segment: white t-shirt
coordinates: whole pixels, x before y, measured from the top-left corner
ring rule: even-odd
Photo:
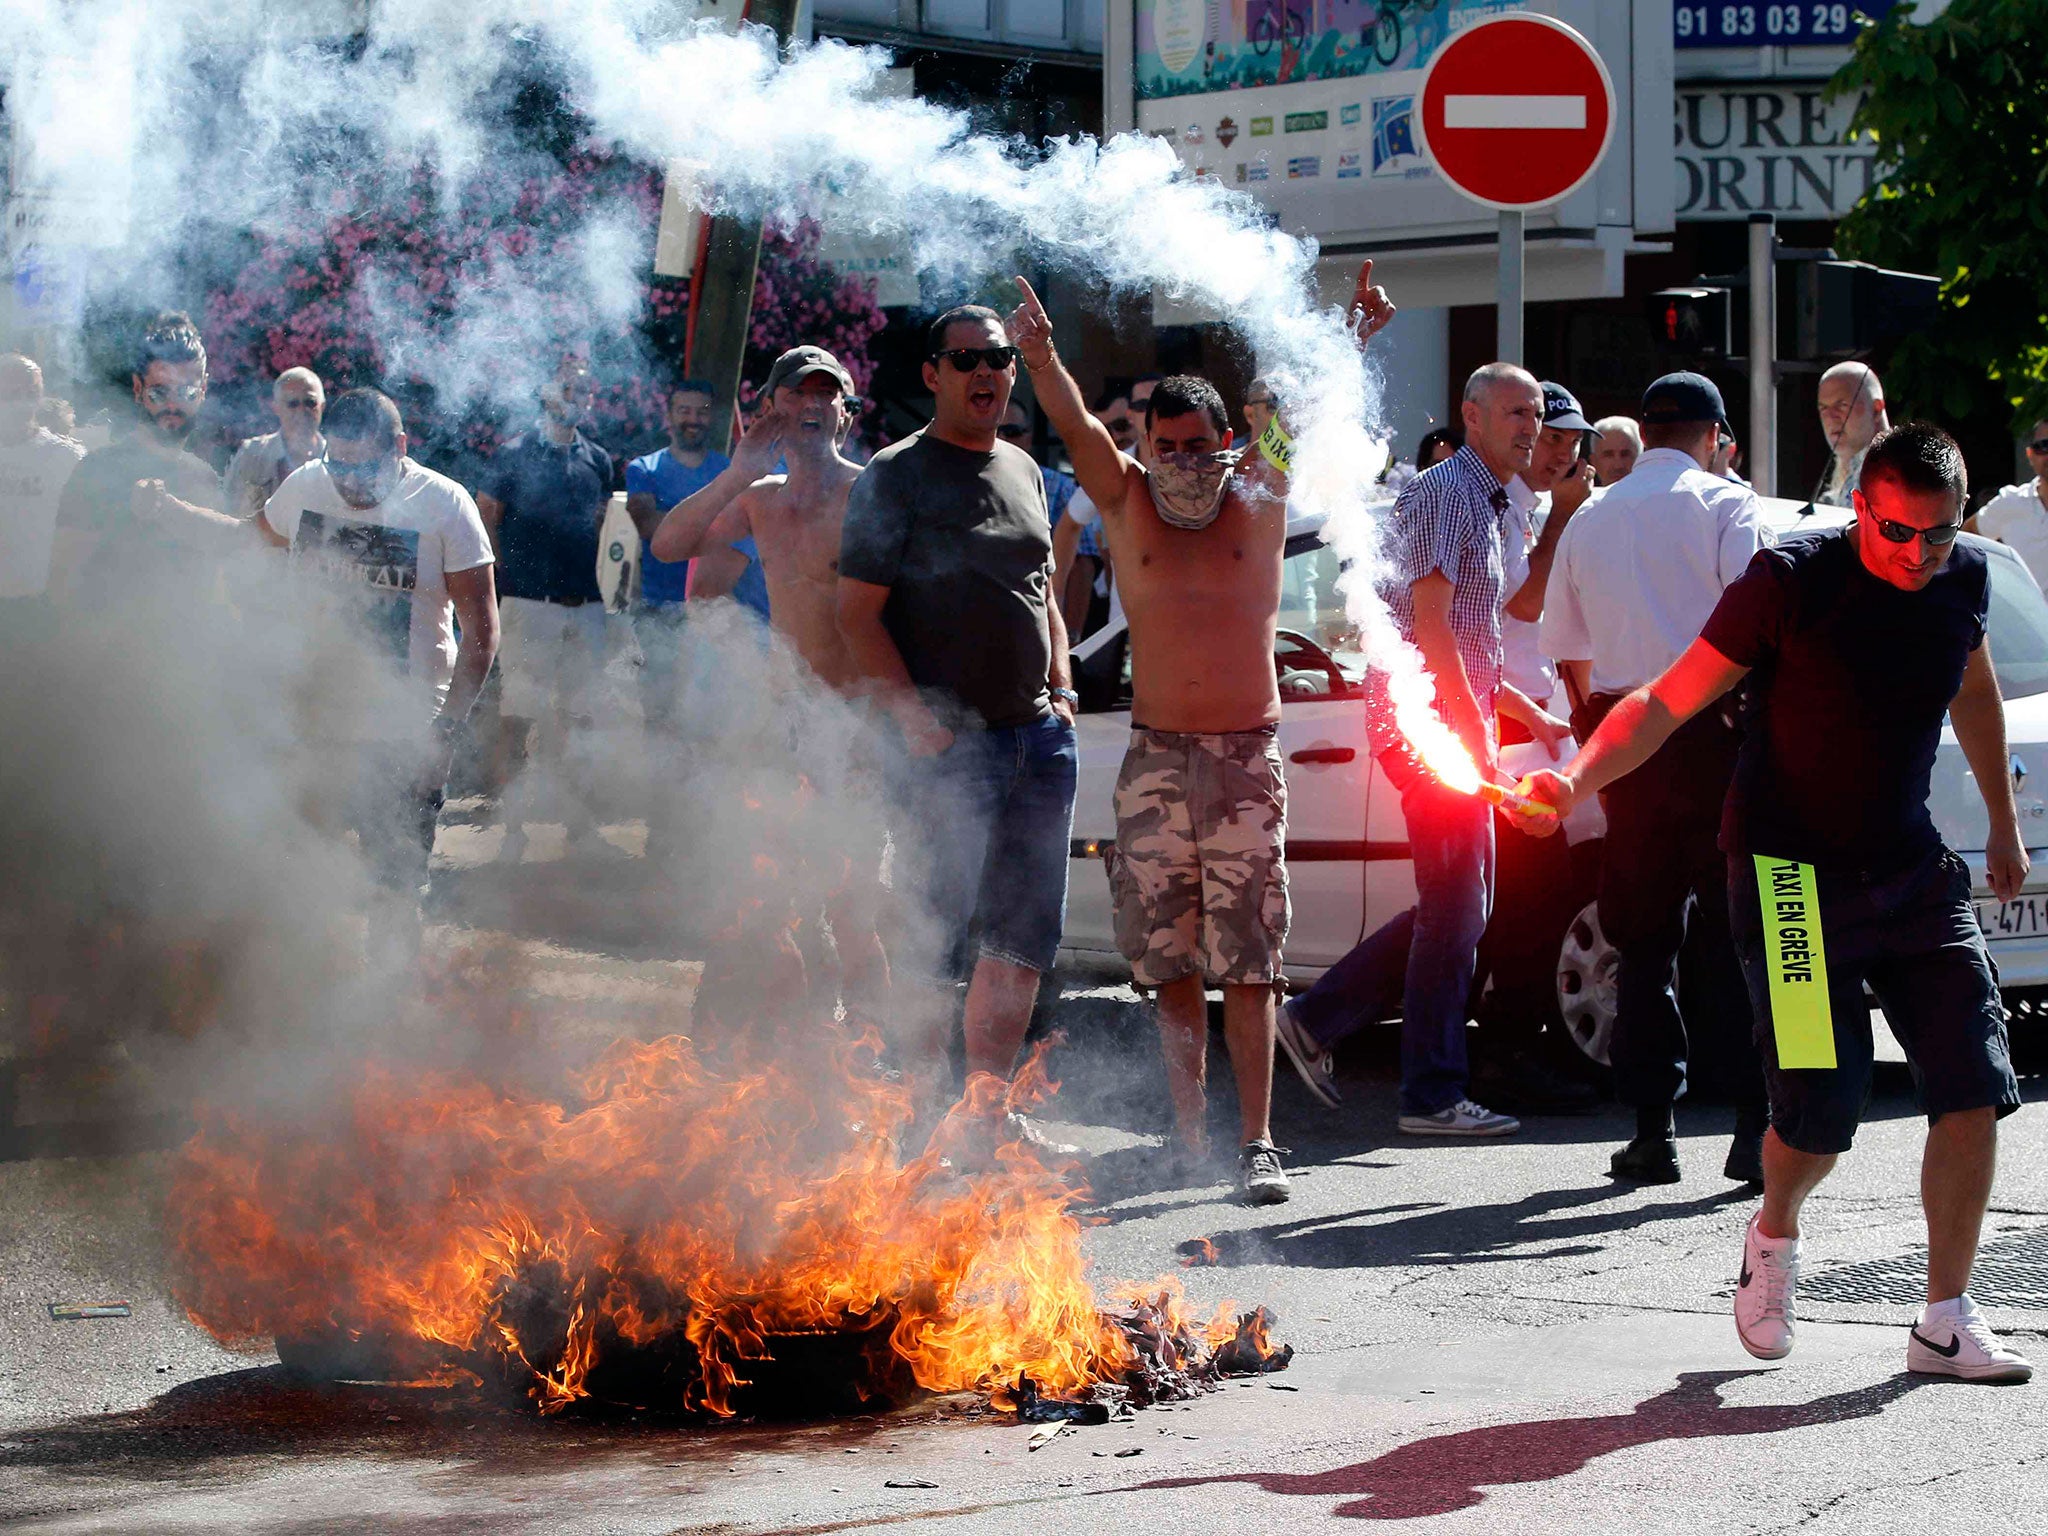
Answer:
[[[2005,487],[1976,513],[1977,531],[2010,547],[2022,560],[2038,585],[2048,578],[2048,508],[2041,499],[2042,481],[2037,479]]]
[[[1744,572],[1758,549],[1772,542],[1754,492],[1708,473],[1688,454],[1668,447],[1644,451],[1631,473],[1582,507],[1561,534],[1549,578],[1539,636],[1546,654],[1561,661],[1586,660],[1592,663],[1591,688],[1596,693],[1624,693],[1655,679],[1696,639],[1725,588]]]
[[[1516,619],[1502,612],[1503,680],[1541,706],[1549,704],[1556,690],[1556,672],[1548,655],[1544,652],[1536,623]],[[1518,473],[1505,487],[1510,503],[1503,527],[1503,603],[1513,599],[1528,579],[1542,501],[1541,495],[1529,489]]]
[[[59,499],[73,469],[86,452],[81,444],[36,427],[22,443],[0,444],[0,599],[30,596],[44,592],[49,579]]]
[[[407,674],[431,683],[436,708],[447,692],[458,649],[446,575],[491,564],[495,557],[472,495],[457,483],[406,458],[396,489],[375,507],[357,510],[342,501],[322,461],[314,460],[290,473],[269,500],[263,514],[270,527],[290,543],[294,559],[351,585],[364,584],[381,600],[364,609],[366,620],[405,659]]]

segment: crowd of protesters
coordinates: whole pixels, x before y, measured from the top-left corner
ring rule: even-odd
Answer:
[[[862,755],[892,808],[887,832],[834,850],[848,872],[824,917],[845,965],[844,1006],[882,1026],[923,1110],[943,1105],[956,1029],[971,1073],[1010,1074],[1063,933],[1077,769],[1069,640],[1112,620],[1129,625],[1133,725],[1107,858],[1118,943],[1157,1012],[1182,1173],[1207,1164],[1207,991],[1219,989],[1241,1124],[1236,1172],[1252,1203],[1290,1196],[1270,1120],[1276,1052],[1326,1106],[1339,1103],[1332,1047],[1366,1023],[1401,1017],[1400,1131],[1417,1136],[1509,1136],[1521,1113],[1576,1112],[1594,1096],[1543,1056],[1551,956],[1488,930],[1503,884],[1498,842],[1549,830],[1449,786],[1402,739],[1374,672],[1364,704],[1373,754],[1402,797],[1418,900],[1284,1006],[1287,799],[1274,657],[1291,459],[1287,378],[1262,374],[1246,390],[1240,451],[1222,395],[1203,378],[1149,376],[1088,401],[1058,355],[1039,300],[1024,283],[1014,313],[961,305],[931,322],[924,355],[931,422],[858,464],[844,453],[859,403],[847,368],[817,346],[779,357],[729,455],[710,436],[721,403],[711,386],[684,379],[666,397],[666,445],[623,464],[588,436],[589,371],[571,357],[539,389],[536,419],[497,450],[471,489],[417,462],[399,406],[370,387],[335,396],[305,367],[273,381],[277,431],[242,442],[219,471],[186,447],[208,392],[204,342],[184,315],[158,316],[133,352],[134,430],[87,452],[27,357],[0,356],[0,612],[10,624],[41,602],[103,603],[127,581],[200,580],[219,539],[259,539],[354,592],[415,695],[421,731],[361,723],[345,739],[360,764],[345,818],[380,882],[423,893],[455,749],[494,674],[500,712],[531,732],[503,799],[501,860],[519,863],[532,822],[565,824],[572,847],[597,838],[601,806],[571,752],[601,678],[630,633],[649,732],[672,730],[695,604],[722,598],[759,617],[817,683],[872,713]],[[1847,910],[1829,859],[1854,857],[1868,975],[1929,1092],[1930,1148],[1988,1193],[1990,1123],[2019,1102],[1980,935],[1926,839],[1924,736],[1949,708],[1972,760],[2004,761],[1984,634],[1983,555],[1955,546],[1966,525],[2048,574],[2048,420],[2025,443],[2034,480],[1998,492],[1967,523],[1960,455],[1936,428],[1891,426],[1876,371],[1848,362],[1822,375],[1816,401],[1831,460],[1812,501],[1852,513],[1819,544],[1776,547],[1716,386],[1692,372],[1652,382],[1635,417],[1587,418],[1569,387],[1496,362],[1470,375],[1458,415],[1386,476],[1384,600],[1435,680],[1438,714],[1487,778],[1510,729],[1562,765],[1535,782],[1559,812],[1599,787],[1608,827],[1598,911],[1619,958],[1613,1086],[1638,1120],[1610,1173],[1630,1183],[1679,1180],[1674,1113],[1702,1030],[1732,1051],[1738,1115],[1724,1175],[1768,1190],[1737,1293],[1744,1340],[1759,1355],[1789,1349],[1798,1200],[1847,1144],[1870,1043],[1838,1020],[1845,1060],[1825,1085],[1781,1062],[1766,971],[1723,851],[1802,852],[1743,791],[1769,770],[1798,776],[1811,749],[1770,702],[1860,686],[1815,624],[1928,632],[1895,719],[1841,727],[1904,775],[1849,849],[1817,848],[1823,903]],[[1982,1376],[2020,1371],[1962,1294],[1975,1204],[1941,1203],[1943,1284],[1921,1321]],[[613,613],[598,571],[615,494],[641,547],[630,614]],[[889,864],[938,921],[882,939],[875,900]],[[2027,860],[1990,772],[1993,886],[2016,890]],[[1535,838],[1512,877],[1539,890],[1568,880],[1562,845]],[[1484,978],[1501,999],[1481,1072],[1467,1058],[1471,1001]],[[1362,346],[1393,314],[1365,263],[1354,298]],[[1690,928],[1700,961],[1690,1019],[1678,1008],[1675,969]],[[1922,1016],[1952,1004],[1989,1022],[1963,1039]],[[1072,470],[1032,458],[1036,412],[1060,441]],[[403,963],[418,946],[417,906],[378,958]],[[1067,1155],[1014,1113],[994,1132]],[[1894,871],[1879,851],[1887,835],[1918,862]],[[1712,704],[1757,668],[1740,710]],[[1916,1331],[1922,1364],[1958,1355]],[[650,853],[679,833],[650,821]]]

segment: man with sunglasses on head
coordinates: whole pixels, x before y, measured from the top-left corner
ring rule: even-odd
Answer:
[[[408,458],[409,441],[397,404],[375,389],[355,389],[338,396],[328,414],[324,453],[286,477],[254,524],[266,543],[292,552],[294,570],[310,580],[308,611],[331,614],[357,642],[360,671],[305,730],[316,746],[339,746],[316,767],[340,766],[332,809],[335,821],[357,831],[370,873],[395,899],[372,910],[372,964],[406,964],[418,954],[419,912],[456,740],[492,665],[499,641],[493,552],[476,504],[464,487]]]
[[[478,509],[498,551],[503,644],[501,697],[505,713],[533,722],[528,762],[505,796],[501,863],[518,863],[525,851],[527,821],[560,817],[574,846],[597,848],[597,815],[585,784],[568,782],[571,735],[591,728],[597,685],[609,656],[612,635],[596,575],[599,535],[612,489],[612,457],[580,431],[593,395],[588,367],[572,353],[538,391],[541,415],[533,429],[506,442],[492,460],[477,497]],[[540,796],[552,794],[559,809],[544,816]]]
[[[222,480],[230,511],[244,520],[256,517],[287,476],[301,466],[321,456],[326,448],[320,429],[326,404],[324,384],[310,368],[296,367],[281,373],[272,387],[272,407],[280,430],[244,441],[231,460]]]
[[[1610,1157],[1609,1176],[1628,1182],[1674,1183],[1680,1179],[1673,1107],[1688,1087],[1689,1040],[1716,1034],[1731,1043],[1738,1117],[1723,1173],[1739,1183],[1759,1181],[1765,1100],[1744,988],[1728,934],[1718,828],[1740,738],[1719,711],[1704,711],[1653,758],[1608,787],[1598,906],[1600,923],[1619,956],[1616,1014],[1610,1051],[1617,1097],[1636,1112],[1636,1136]],[[1693,641],[1709,614],[1769,539],[1755,495],[1713,474],[1710,466],[1727,419],[1719,389],[1702,375],[1682,371],[1657,379],[1644,394],[1640,414],[1644,450],[1629,473],[1579,512],[1560,537],[1543,600],[1540,637],[1566,684],[1576,734],[1582,742],[1620,701],[1664,672]],[[1677,999],[1676,964],[1689,927],[1698,929],[1686,992],[1697,1006],[1682,1018]]]
[[[896,972],[897,1060],[928,1111],[941,1095],[957,980],[970,973],[965,1016],[967,1072],[1007,1078],[1016,1062],[1043,974],[1053,967],[1063,928],[1071,818],[1077,771],[1067,633],[1053,591],[1052,539],[1043,479],[1031,456],[998,436],[1016,379],[1016,353],[995,310],[968,304],[942,313],[929,327],[923,379],[935,398],[931,424],[878,453],[856,481],[848,502],[838,573],[838,623],[855,665],[901,740],[897,890],[923,897],[923,921],[913,920]],[[1019,1118],[1007,1130],[1033,1141],[1035,1134]]]
[[[151,319],[140,338],[131,372],[131,390],[142,419],[128,436],[84,456],[60,496],[51,588],[60,594],[75,594],[82,583],[101,593],[110,586],[163,586],[207,579],[201,567],[232,542],[226,535],[238,522],[224,511],[221,479],[210,466],[184,448],[207,396],[207,359],[200,333],[187,315],[169,311]]]
[[[1745,729],[1722,823],[1731,920],[1751,997],[1770,1100],[1761,1210],[1748,1223],[1733,1310],[1740,1343],[1757,1358],[1781,1358],[1793,1348],[1802,1204],[1851,1144],[1871,1085],[1873,1042],[1866,984],[1906,1053],[1929,1125],[1920,1183],[1928,1230],[1928,1298],[1906,1341],[1908,1370],[1978,1380],[2027,1380],[2032,1366],[1994,1335],[1966,1291],[1993,1179],[1998,1119],[2020,1106],[1997,981],[1973,907],[1971,869],[1943,840],[1927,808],[1945,716],[1963,751],[1987,812],[1986,881],[2000,901],[2017,896],[2030,868],[2015,809],[2000,691],[1987,636],[1990,576],[1986,555],[1958,540],[1967,485],[1961,450],[1940,428],[1914,421],[1877,437],[1862,460],[1853,524],[1789,538],[1760,552],[1722,595],[1698,637],[1658,678],[1620,702],[1564,771],[1530,775],[1522,791],[1562,812],[1645,764],[1686,725],[1740,686]],[[1557,817],[1521,817],[1531,832],[1555,828]]]
[[[2004,543],[2019,555],[2038,585],[2048,582],[2048,418],[2035,422],[2024,446],[2027,462],[2035,474],[2031,480],[2002,488],[1969,520],[1968,529]]]

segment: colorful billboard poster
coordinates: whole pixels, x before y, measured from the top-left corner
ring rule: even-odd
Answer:
[[[1135,0],[1135,80],[1138,99],[1155,99],[1422,68],[1449,35],[1481,17],[1526,8],[1516,0]]]

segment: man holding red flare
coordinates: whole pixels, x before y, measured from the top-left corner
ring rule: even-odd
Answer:
[[[2017,895],[2030,867],[2014,805],[2000,692],[1987,637],[1989,569],[1983,552],[1958,542],[1967,487],[1960,449],[1941,429],[1917,421],[1883,433],[1870,446],[1853,499],[1855,523],[1764,548],[1722,596],[1698,639],[1653,682],[1625,697],[1564,771],[1532,774],[1522,791],[1563,811],[1645,763],[1685,724],[1744,681],[1744,735],[1721,823],[1733,932],[1754,1007],[1771,1111],[1763,1146],[1764,1204],[1748,1225],[1734,1307],[1739,1339],[1754,1357],[1779,1359],[1793,1347],[1802,1204],[1850,1145],[1870,1086],[1873,1046],[1866,982],[1909,1058],[1929,1126],[1921,1184],[1929,1237],[1927,1303],[1908,1335],[1908,1370],[1980,1380],[2027,1380],[2033,1367],[1996,1337],[1966,1291],[1995,1169],[1996,1121],[2020,1106],[1996,978],[1972,906],[1971,870],[1940,838],[1927,804],[1944,714],[1951,721],[1989,815],[1986,880],[2001,901]],[[1542,834],[1555,820],[1523,816],[1525,829]]]

